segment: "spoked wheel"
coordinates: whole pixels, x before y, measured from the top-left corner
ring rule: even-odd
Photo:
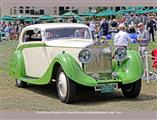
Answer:
[[[27,83],[18,79],[14,79],[16,80],[16,86],[21,88],[26,87],[26,85]]]
[[[71,103],[73,101],[75,94],[76,87],[73,81],[69,79],[65,73],[64,72],[62,68],[60,67],[57,74],[57,79],[56,84],[57,88],[58,96],[61,101],[65,103]]]
[[[128,84],[124,85],[123,84],[121,88],[124,96],[130,98],[135,98],[140,94],[141,88],[141,79],[138,80],[133,83]]]

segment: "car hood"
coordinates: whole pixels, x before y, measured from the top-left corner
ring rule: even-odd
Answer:
[[[88,39],[89,40],[81,39],[76,40],[78,39],[73,40],[75,39],[66,39],[62,40],[64,39],[60,40],[62,39],[59,40],[45,41],[45,43],[47,46],[62,47],[75,47],[82,48],[87,46],[93,43],[93,41]]]

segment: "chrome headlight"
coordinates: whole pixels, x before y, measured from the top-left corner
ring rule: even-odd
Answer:
[[[79,61],[83,63],[84,64],[85,64],[90,62],[92,57],[91,54],[90,50],[86,49],[82,49],[84,50],[81,50],[78,57]]]
[[[123,47],[117,47],[114,52],[114,56],[117,61],[122,61],[126,59],[127,57],[127,50]]]

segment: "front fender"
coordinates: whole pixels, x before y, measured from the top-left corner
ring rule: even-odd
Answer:
[[[86,74],[76,61],[73,57],[68,54],[65,53],[58,55],[53,62],[54,65],[57,61],[59,63],[68,77],[72,80],[80,84],[88,86],[95,86],[97,84],[95,79],[94,79]]]
[[[140,54],[138,52],[131,50],[127,50],[127,59],[123,61],[121,66],[117,68],[119,78],[122,80],[122,84],[126,84],[131,83],[138,80],[139,79],[140,79],[143,74],[144,70],[143,64]]]

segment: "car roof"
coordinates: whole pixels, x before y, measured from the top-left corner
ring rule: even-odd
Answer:
[[[44,24],[38,24],[30,25],[24,28],[24,30],[26,30],[36,28],[43,30],[53,28],[59,28],[72,27],[81,27],[88,28],[88,26],[84,24],[76,23],[48,23]]]

